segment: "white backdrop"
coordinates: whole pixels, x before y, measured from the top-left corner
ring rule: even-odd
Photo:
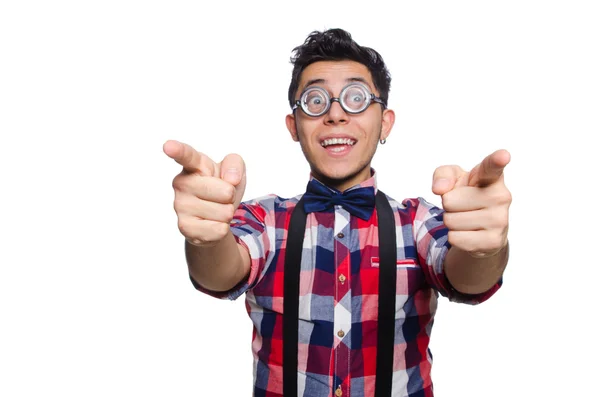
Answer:
[[[229,152],[239,152],[247,163],[248,185],[244,199],[275,193],[287,198],[303,191],[309,172],[301,152],[285,128],[291,52],[311,31],[338,26],[349,30],[360,44],[374,47],[384,56],[393,76],[389,104],[398,117],[388,143],[380,148],[373,162],[381,189],[398,199],[422,196],[439,205],[429,186],[436,166],[456,163],[468,169],[496,149],[505,148],[513,155],[505,179],[513,194],[510,237],[513,251],[502,289],[490,301],[475,307],[450,304],[442,298],[431,342],[436,396],[535,396],[600,395],[594,381],[599,351],[595,286],[600,275],[597,253],[597,146],[591,143],[600,133],[599,9],[594,1],[437,1],[401,3],[370,1],[223,2],[203,5],[195,1],[4,1],[0,6],[0,229],[0,396],[250,396],[252,383],[251,326],[242,298],[235,302],[219,301],[196,292],[188,280],[181,236],[177,230],[171,181],[181,168],[161,151],[166,139],[181,140],[219,160]]]

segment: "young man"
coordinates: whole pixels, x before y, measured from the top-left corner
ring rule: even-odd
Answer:
[[[312,171],[305,193],[288,199],[272,195],[241,203],[246,181],[244,163],[238,155],[228,155],[219,164],[187,145],[173,141],[165,142],[164,152],[184,167],[173,182],[179,229],[186,239],[186,255],[192,283],[201,291],[217,297],[235,299],[245,292],[248,311],[254,326],[252,343],[255,381],[254,396],[433,396],[429,339],[439,293],[453,301],[471,304],[481,303],[497,292],[508,257],[507,229],[511,196],[503,182],[503,169],[511,159],[505,150],[494,152],[468,173],[457,166],[440,166],[433,175],[433,192],[442,196],[443,210],[419,198],[396,201],[379,190],[371,161],[378,144],[384,144],[394,124],[394,112],[386,107],[391,78],[378,52],[359,46],[344,30],[335,29],[313,33],[295,51],[293,75],[289,91],[291,111],[285,122],[293,140],[299,142]]]

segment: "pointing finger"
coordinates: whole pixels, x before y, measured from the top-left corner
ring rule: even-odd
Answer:
[[[510,153],[507,151],[502,149],[496,151],[488,156],[479,164],[473,168],[469,174],[468,186],[473,186],[484,187],[494,183],[502,177],[504,168],[507,166],[510,161]]]
[[[204,155],[198,152],[189,145],[173,140],[168,140],[163,146],[163,151],[170,157],[178,163],[183,166],[184,170],[190,173],[198,172],[202,175],[207,176],[213,176],[214,170],[214,162]]]

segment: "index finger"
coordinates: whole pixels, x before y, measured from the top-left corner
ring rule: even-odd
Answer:
[[[494,183],[502,177],[504,169],[510,161],[510,153],[502,148],[489,155],[479,164],[472,169],[469,175],[468,185],[473,186],[484,187]]]
[[[173,140],[168,140],[163,146],[163,150],[165,154],[174,160],[179,164],[183,166],[184,170],[191,173],[196,172],[200,172],[201,175],[208,176],[212,176],[213,173],[206,161],[203,161],[203,157],[207,157],[198,152],[189,145]]]

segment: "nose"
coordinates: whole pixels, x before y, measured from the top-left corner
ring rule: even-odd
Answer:
[[[337,100],[332,102],[329,111],[325,114],[324,121],[325,124],[332,125],[347,123],[348,121],[348,115],[343,109]]]

